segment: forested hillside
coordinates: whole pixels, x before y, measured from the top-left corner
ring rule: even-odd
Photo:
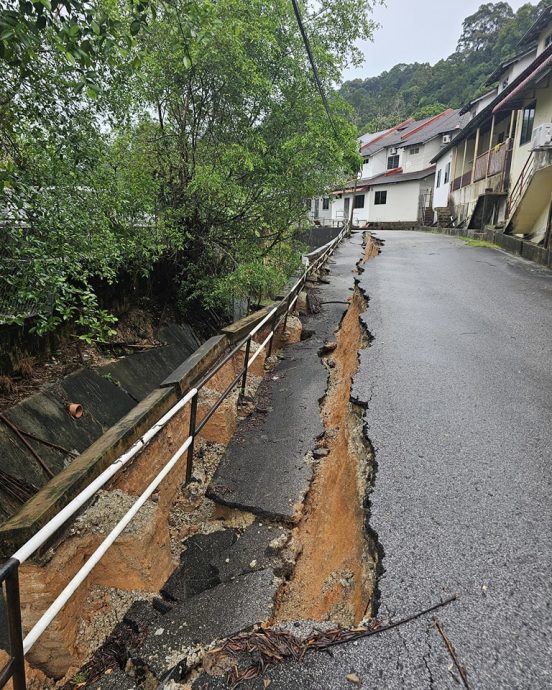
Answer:
[[[508,2],[501,2],[482,4],[478,11],[464,20],[458,44],[453,54],[433,65],[426,63],[400,64],[376,77],[345,82],[339,92],[355,108],[355,119],[361,133],[379,130],[393,125],[407,117],[419,118],[440,112],[446,107],[460,107],[485,90],[485,81],[499,64],[516,53],[518,42],[542,10],[550,4],[551,0],[542,0],[538,4],[528,3],[521,6],[515,14]]]

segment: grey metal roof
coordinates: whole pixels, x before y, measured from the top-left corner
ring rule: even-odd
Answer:
[[[458,131],[468,122],[471,116],[470,114],[460,115],[460,110],[455,110],[447,115],[445,115],[430,123],[421,130],[405,140],[403,145],[408,146],[427,142],[437,136]]]
[[[369,141],[361,146],[361,155],[365,156],[372,155],[386,147],[401,147],[422,144],[441,134],[457,131],[469,121],[469,115],[460,115],[460,110],[451,110],[436,118],[434,116],[411,122],[400,130],[390,129],[387,134],[383,133],[375,133]]]
[[[435,173],[436,166],[434,165],[423,170],[406,173],[396,173],[391,175],[385,173],[369,178],[358,180],[358,186],[371,186],[392,184],[420,180],[428,177]]]

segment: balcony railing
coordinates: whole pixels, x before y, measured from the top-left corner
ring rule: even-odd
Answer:
[[[451,184],[451,190],[454,191],[486,178],[490,178],[496,175],[501,175],[502,177],[498,183],[494,182],[493,186],[497,192],[505,191],[508,185],[509,178],[508,174],[511,158],[512,142],[509,138],[507,141],[488,150],[477,157],[473,171],[473,178],[472,171],[473,162],[468,163],[470,169],[461,176],[454,179]]]

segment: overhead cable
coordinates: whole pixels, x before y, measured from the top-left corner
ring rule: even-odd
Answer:
[[[311,66],[315,82],[323,103],[326,113],[331,124],[335,135],[339,136],[333,119],[330,110],[326,95],[324,91],[314,59],[310,43],[303,24],[297,0],[292,0],[293,7],[294,11],[304,44]]]

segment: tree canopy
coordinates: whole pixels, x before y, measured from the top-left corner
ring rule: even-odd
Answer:
[[[101,296],[122,282],[128,287],[153,277],[164,286],[164,296],[184,314],[191,304],[224,305],[231,295],[254,297],[279,288],[299,260],[292,236],[305,222],[305,199],[325,192],[359,166],[355,132],[347,103],[332,89],[344,68],[360,58],[354,41],[370,36],[372,0],[326,0],[302,3],[302,12],[322,82],[329,97],[335,133],[317,92],[289,0],[120,0],[0,0],[0,60],[4,77],[0,85],[0,205],[2,244],[0,251],[0,300],[3,322],[21,323],[32,304],[35,331],[43,334],[69,322],[83,338],[109,338],[113,317]]]
[[[485,91],[485,81],[500,63],[519,52],[518,43],[542,10],[550,4],[550,0],[542,0],[537,4],[525,3],[515,13],[507,2],[491,2],[481,5],[477,11],[464,20],[455,53],[433,65],[425,63],[400,64],[376,77],[347,81],[341,86],[340,93],[355,109],[355,120],[361,132],[377,131],[388,123],[395,124],[410,116],[418,118],[420,113],[433,113],[448,107],[459,108]]]

